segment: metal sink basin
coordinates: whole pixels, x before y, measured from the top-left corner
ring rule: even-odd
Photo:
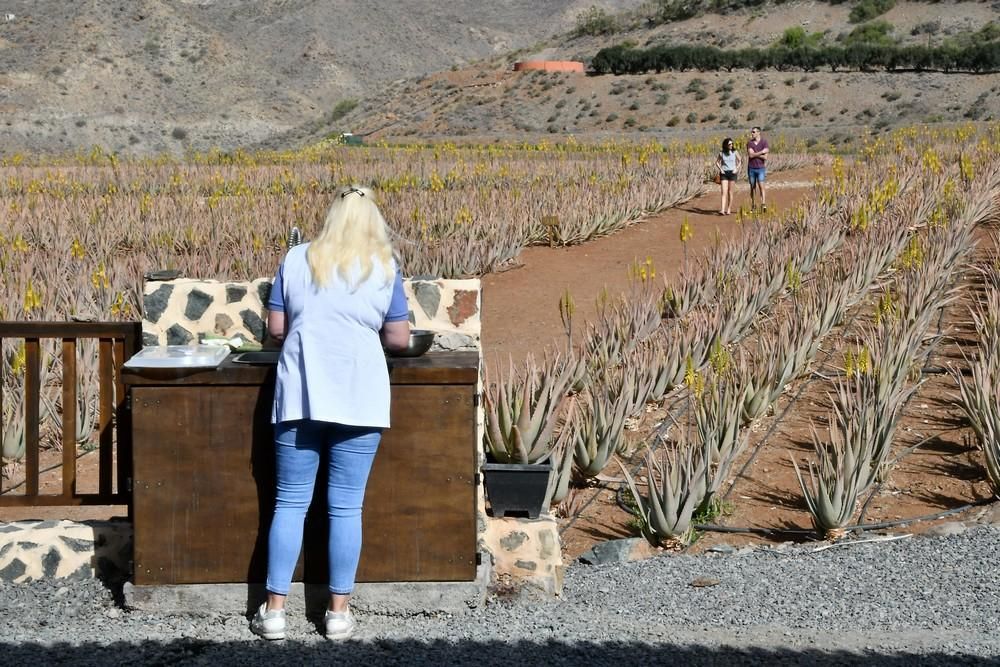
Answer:
[[[257,365],[276,365],[280,354],[280,350],[262,350],[260,351],[255,351],[239,353],[233,357],[233,363]]]

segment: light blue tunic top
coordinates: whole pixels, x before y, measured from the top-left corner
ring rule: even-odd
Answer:
[[[276,276],[268,306],[269,310],[285,312],[287,329],[278,362],[272,423],[304,419],[358,426],[388,428],[389,424],[390,392],[387,366],[379,335],[384,322],[408,319],[408,311],[398,270],[392,263],[393,275],[386,275],[380,263],[374,259],[371,275],[352,289],[335,271],[326,287],[319,289],[314,285],[306,258],[307,242],[289,250]],[[360,266],[356,266],[353,275],[360,275]]]

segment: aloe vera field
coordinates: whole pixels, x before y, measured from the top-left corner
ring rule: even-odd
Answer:
[[[646,143],[317,147],[293,153],[190,154],[186,159],[122,160],[98,150],[61,159],[15,155],[0,163],[0,207],[6,219],[0,239],[0,319],[45,321],[70,319],[137,320],[145,272],[174,268],[191,277],[245,280],[273,274],[293,224],[308,238],[318,230],[332,190],[350,182],[376,188],[406,275],[483,278],[485,449],[496,460],[553,463],[547,500],[561,527],[564,551],[571,558],[599,540],[642,534],[655,548],[700,549],[723,541],[835,539],[858,527],[915,530],[906,520],[961,509],[969,517],[1000,492],[1000,323],[1000,251],[995,230],[1000,192],[1000,127],[983,125],[946,129],[908,128],[868,140],[858,154],[828,155],[774,140],[769,165],[768,211],[749,211],[745,181],[738,184],[736,216],[718,216],[716,186],[705,182],[715,145]],[[4,489],[17,484],[24,449],[23,406],[5,398],[23,395],[24,349],[7,340],[2,347]],[[61,368],[55,350],[42,350],[45,397],[40,433],[51,457],[58,460]],[[97,367],[81,360],[77,442],[84,459],[93,439]]]

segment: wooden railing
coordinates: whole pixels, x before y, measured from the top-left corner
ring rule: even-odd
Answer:
[[[62,506],[67,505],[132,505],[130,480],[132,464],[131,422],[120,367],[141,347],[141,322],[18,322],[0,322],[0,340],[19,339],[24,341],[24,492],[11,494],[0,477],[0,507]],[[62,425],[60,434],[62,449],[62,492],[57,495],[39,495],[40,471],[39,466],[42,381],[42,339],[61,340],[62,377],[61,382]],[[77,491],[77,357],[78,341],[86,339],[98,340],[99,412],[97,418],[99,475],[97,492],[81,493]],[[6,398],[0,385],[0,415]]]

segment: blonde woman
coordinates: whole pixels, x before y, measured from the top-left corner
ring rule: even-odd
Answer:
[[[735,149],[733,140],[728,137],[723,140],[721,150],[716,159],[716,167],[719,171],[720,175],[721,202],[720,215],[730,215],[735,186],[736,176],[742,164],[741,154]]]
[[[390,385],[383,349],[405,349],[409,338],[408,309],[385,223],[369,189],[351,186],[338,192],[329,210],[323,230],[315,241],[291,247],[276,275],[268,305],[268,331],[282,343],[278,366],[272,418],[275,436],[277,490],[275,508],[268,540],[267,599],[252,619],[251,630],[267,639],[284,639],[286,631],[285,602],[302,543],[303,527],[321,459],[328,464],[329,570],[330,599],[324,622],[327,639],[340,640],[350,637],[356,624],[348,606],[361,551],[361,516],[365,487],[383,429],[389,426]]]

